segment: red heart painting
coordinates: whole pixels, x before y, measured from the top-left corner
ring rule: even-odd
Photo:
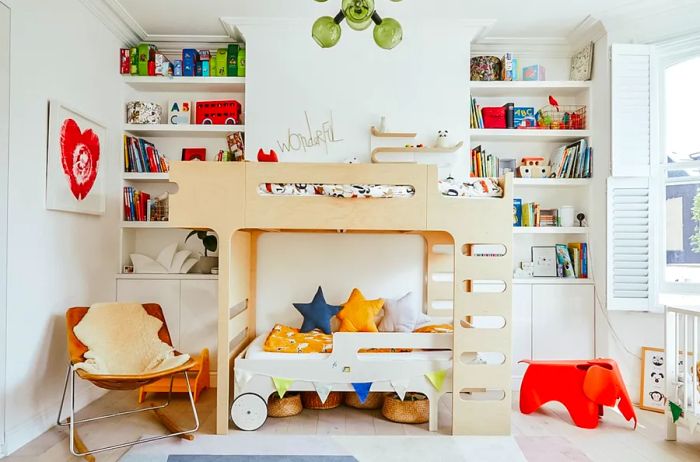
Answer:
[[[75,198],[80,201],[84,200],[90,192],[95,182],[97,176],[100,154],[100,139],[92,129],[88,129],[82,132],[75,120],[68,118],[63,121],[60,134],[61,163],[68,180],[71,191]]]

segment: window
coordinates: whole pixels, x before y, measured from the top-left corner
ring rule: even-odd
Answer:
[[[665,217],[664,231],[665,231],[662,286],[666,291],[679,292],[700,287],[700,114],[697,110],[700,106],[700,85],[697,78],[700,73],[700,56],[667,67],[664,72],[665,120],[664,119],[665,132],[663,150],[663,172],[665,199],[664,213]]]

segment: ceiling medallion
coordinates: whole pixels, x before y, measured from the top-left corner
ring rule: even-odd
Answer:
[[[392,18],[381,18],[375,9],[375,0],[342,0],[341,9],[335,17],[325,16],[316,20],[312,28],[312,38],[323,48],[330,48],[337,44],[341,36],[341,29],[340,24],[343,20],[347,21],[349,27],[359,31],[366,30],[373,21],[375,25],[373,32],[375,43],[382,48],[389,50],[397,46],[402,41],[402,29],[400,23]],[[328,0],[315,0],[322,3]],[[390,0],[396,2],[402,0]]]

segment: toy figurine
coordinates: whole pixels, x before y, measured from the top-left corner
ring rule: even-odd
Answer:
[[[257,158],[258,162],[279,162],[278,157],[275,151],[271,149],[269,153],[265,153],[263,149],[262,148],[258,150]]]
[[[448,130],[442,130],[438,131],[438,136],[435,145],[436,148],[448,148],[450,147],[449,142],[449,134]]]

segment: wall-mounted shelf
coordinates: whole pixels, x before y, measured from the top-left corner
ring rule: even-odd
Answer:
[[[159,273],[155,274],[139,273],[118,273],[115,279],[138,280],[217,280],[219,275],[205,274],[196,274],[192,273],[182,274]]]
[[[144,228],[148,229],[153,228],[153,229],[168,228],[172,228],[167,221],[121,221],[120,227],[126,229],[130,228],[139,229]]]
[[[169,179],[169,173],[144,173],[128,172],[124,172],[122,178],[126,181],[152,182],[167,182]]]
[[[581,187],[590,185],[592,179],[588,178],[514,178],[514,185],[526,187]]]
[[[371,157],[372,163],[389,163],[385,161],[381,161],[376,158],[377,154],[405,154],[409,153],[418,154],[426,154],[437,153],[441,154],[458,152],[457,151],[464,146],[464,142],[460,142],[456,145],[449,148],[444,148],[426,147],[422,148],[400,147],[383,147],[375,148],[372,152]],[[397,161],[407,163],[412,161]]]
[[[234,93],[243,93],[245,90],[245,77],[176,77],[154,76],[124,76],[124,82],[137,91],[162,92],[211,92]]]
[[[376,137],[383,138],[415,138],[417,135],[417,133],[405,132],[379,132],[374,125],[371,129],[371,134]]]
[[[192,124],[182,125],[158,124],[124,124],[123,130],[135,135],[149,137],[219,137],[229,133],[246,131],[244,125],[196,125]]]
[[[594,285],[594,279],[572,278],[546,277],[540,277],[534,278],[513,278],[513,284],[550,284],[573,285]]]
[[[517,96],[524,97],[536,96],[547,97],[548,95],[563,96],[573,96],[588,91],[591,87],[591,81],[471,81],[469,86],[471,91],[472,96],[483,97]]]
[[[470,129],[469,133],[472,141],[527,141],[527,140],[560,142],[573,141],[591,136],[590,130],[557,130],[535,129]]]
[[[588,227],[534,227],[513,227],[513,234],[588,234]]]

